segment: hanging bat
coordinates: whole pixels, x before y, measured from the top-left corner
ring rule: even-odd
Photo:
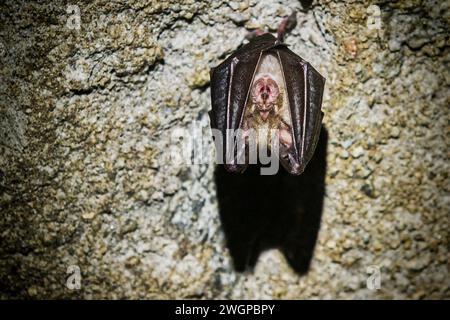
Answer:
[[[325,79],[306,61],[291,51],[283,41],[287,20],[285,19],[278,30],[278,38],[267,33],[256,36],[248,43],[233,53],[229,57],[210,72],[212,110],[209,112],[211,127],[222,134],[222,143],[216,143],[216,150],[224,159],[231,160],[223,163],[228,172],[243,172],[249,166],[249,137],[255,138],[254,132],[258,132],[256,142],[259,149],[263,146],[270,148],[274,145],[267,142],[273,137],[277,143],[277,156],[284,168],[293,175],[301,175],[314,153],[320,132],[323,115],[321,108]],[[240,132],[236,136],[239,141],[227,140],[236,132]],[[243,157],[245,161],[238,161]]]

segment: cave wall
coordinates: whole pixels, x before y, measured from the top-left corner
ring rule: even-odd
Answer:
[[[0,15],[0,297],[5,298],[337,298],[450,298],[449,253],[449,83],[449,8],[445,1],[312,1],[211,1],[106,1],[1,1]],[[189,128],[194,124],[209,132],[210,87],[209,70],[246,41],[247,30],[259,28],[274,32],[283,17],[297,10],[297,26],[285,37],[289,48],[310,62],[327,80],[323,103],[324,123],[328,137],[324,205],[309,271],[301,275],[294,271],[276,247],[261,254],[253,271],[235,272],[221,224],[213,162],[191,165],[169,161],[167,155],[173,143],[170,133],[177,128]],[[79,268],[81,279],[78,290],[66,285],[71,275],[70,265]],[[368,289],[367,282],[374,268],[381,273],[380,289]],[[211,140],[204,142],[212,150]]]

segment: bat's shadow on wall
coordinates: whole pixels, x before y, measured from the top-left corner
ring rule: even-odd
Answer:
[[[304,274],[308,271],[312,257],[320,225],[325,188],[326,159],[328,135],[326,129],[322,128],[320,138],[314,155],[303,174],[299,176],[292,176],[280,167],[278,174],[270,176],[262,176],[257,166],[251,166],[242,174],[233,174],[226,172],[222,165],[216,167],[215,175],[218,197],[220,216],[228,247],[237,271],[243,271],[254,268],[260,254],[265,250],[272,248],[279,248],[284,254],[291,267],[299,274]]]

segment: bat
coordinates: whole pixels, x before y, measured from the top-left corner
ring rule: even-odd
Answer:
[[[243,173],[251,162],[251,142],[259,148],[265,147],[274,152],[282,165],[290,174],[297,175],[303,173],[315,150],[322,125],[323,113],[321,109],[325,78],[305,60],[291,51],[283,41],[286,18],[278,30],[278,37],[266,33],[255,36],[250,42],[238,49],[216,67],[210,70],[212,108],[209,112],[211,128],[220,133],[222,140],[218,144],[215,135],[216,150],[222,159],[228,159],[224,164],[226,171]]]

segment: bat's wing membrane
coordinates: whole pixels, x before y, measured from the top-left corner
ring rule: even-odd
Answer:
[[[290,108],[295,150],[298,158],[296,159],[300,165],[293,174],[301,174],[312,157],[317,144],[317,140],[320,132],[323,114],[321,107],[325,81],[325,78],[318,73],[309,63],[285,47],[280,47],[278,51],[283,70],[287,92]]]

